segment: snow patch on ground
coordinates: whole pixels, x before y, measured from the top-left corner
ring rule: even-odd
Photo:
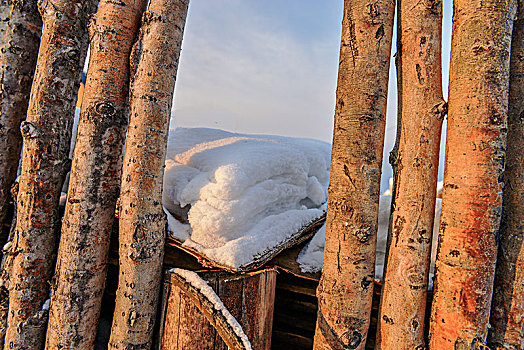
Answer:
[[[321,141],[277,136],[237,134],[215,129],[195,128],[178,128],[170,133],[164,179],[163,201],[168,217],[170,231],[187,246],[196,249],[218,263],[236,268],[248,264],[256,257],[284,242],[306,225],[324,214],[327,197],[331,148],[329,144]],[[190,208],[186,218],[180,218],[187,213],[188,204]]]
[[[383,273],[386,250],[388,229],[391,204],[391,195],[381,195],[379,203],[378,233],[377,236],[377,250],[375,270],[375,278],[378,280],[383,280]],[[326,228],[325,223],[319,230],[308,244],[304,248],[298,256],[297,260],[303,272],[314,273],[322,270],[324,253],[324,248]],[[432,246],[430,272],[430,288],[432,285],[432,279],[436,255],[436,250],[438,238],[438,232],[440,220],[441,204],[441,199],[437,199],[436,204],[436,208]]]
[[[236,334],[241,339],[244,346],[248,350],[252,349],[251,344],[238,321],[232,316],[221,300],[211,287],[199,276],[194,272],[178,268],[170,269],[170,272],[177,274],[207,297],[207,299],[211,301],[217,311],[220,311]]]

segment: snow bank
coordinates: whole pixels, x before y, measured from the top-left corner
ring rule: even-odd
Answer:
[[[221,300],[211,287],[199,276],[194,272],[178,268],[170,269],[170,272],[177,274],[201,292],[214,306],[215,310],[220,311],[237,336],[241,339],[243,344],[246,349],[252,349],[251,344],[238,321],[235,319],[224,305]]]
[[[383,271],[386,251],[387,237],[391,204],[391,195],[381,195],[379,203],[378,234],[377,232],[377,250],[375,272],[375,277],[378,281],[383,279]],[[324,247],[326,229],[325,224],[319,230],[308,244],[301,252],[297,259],[302,271],[312,273],[321,271],[323,263]],[[430,272],[430,277],[433,273],[436,256],[436,251],[441,208],[441,199],[437,199],[432,246]],[[430,278],[430,286],[433,280]]]
[[[199,128],[178,128],[170,133],[164,179],[163,202],[169,217],[169,227],[175,237],[183,241],[186,246],[196,249],[217,263],[237,268],[250,263],[255,257],[285,241],[306,225],[324,214],[328,183],[331,147],[328,143],[309,139],[301,139],[276,136],[235,134],[220,130]]]

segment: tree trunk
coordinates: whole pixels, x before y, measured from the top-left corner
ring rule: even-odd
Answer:
[[[141,17],[146,5],[146,0],[126,0],[117,2],[110,0],[101,0],[95,19],[90,25],[91,54],[70,179],[68,197],[63,223],[54,284],[52,294],[46,345],[46,349],[93,349],[96,335],[102,297],[105,284],[107,259],[116,203],[119,193],[123,148],[128,118],[127,100],[129,85],[129,55],[138,31]]]
[[[509,66],[511,36],[517,1],[494,0],[484,1],[456,0],[453,27],[449,97],[449,114],[447,138],[442,212],[439,236],[439,249],[437,257],[435,290],[430,327],[430,349],[439,350],[451,349],[458,350],[475,348],[484,342],[487,334],[497,251],[496,237],[499,229],[502,205],[502,197],[508,104]]]
[[[510,66],[510,79],[506,165],[504,177],[503,211],[494,290],[491,317],[490,343],[493,348],[510,349],[523,349],[524,343],[524,238],[524,111],[524,2],[519,1],[519,9],[518,20],[514,22]]]
[[[0,129],[0,225],[11,223],[11,218],[7,217],[8,206],[10,195],[9,191],[15,180],[19,163],[22,140],[20,129],[21,122],[25,119],[27,110],[31,85],[35,68],[42,25],[42,21],[38,12],[36,0],[22,1],[0,0]],[[0,244],[5,243],[5,237],[0,237]]]
[[[436,196],[436,190],[442,120],[446,112],[446,105],[442,96],[441,69],[441,39],[442,5],[440,1],[398,0],[398,38],[397,67],[401,92],[399,100],[400,105],[398,149],[396,154],[395,191],[391,218],[393,225],[387,257],[387,266],[383,288],[377,338],[377,349],[416,349],[424,347],[424,321],[431,246]]]
[[[166,221],[162,206],[162,181],[172,100],[178,62],[189,0],[152,0],[143,18],[143,22],[138,41],[133,48],[131,59],[133,70],[130,92],[130,123],[127,135],[126,148],[124,159],[119,212],[119,243],[120,275],[109,349],[150,349],[161,280],[161,269],[164,251]]]
[[[314,349],[364,349],[369,325],[373,288],[380,179],[384,136],[389,64],[395,1],[381,0],[370,3],[366,1],[344,0],[344,9],[335,119],[327,220],[326,240],[323,272],[317,292],[319,308],[314,343]]]
[[[210,304],[202,294],[197,292],[180,277],[176,273],[168,272],[164,286],[164,299],[163,304],[164,316],[161,320],[162,331],[160,335],[163,350],[183,350],[188,349],[211,350],[224,350],[228,349],[226,342],[230,345],[234,344],[238,348],[242,348],[242,343],[231,329],[230,324],[226,321],[220,319],[224,317],[221,312],[217,312],[212,304]],[[271,350],[271,340],[274,302],[277,271],[273,268],[240,275],[221,272],[199,273],[208,283],[222,301],[224,305],[240,325],[255,350]]]
[[[12,265],[14,257],[13,250],[13,239],[16,226],[16,207],[15,205],[13,215],[11,229],[9,233],[7,242],[2,249],[2,256],[0,270],[0,349],[4,349],[4,341],[7,328],[7,323],[9,304],[9,288],[11,277]],[[18,195],[19,185],[16,181],[11,188],[11,195],[15,203]]]
[[[44,344],[47,311],[42,308],[48,296],[48,286],[54,259],[56,236],[55,230],[58,219],[58,204],[62,183],[70,164],[68,157],[70,145],[71,128],[74,112],[76,93],[79,85],[88,44],[87,31],[87,19],[95,9],[96,2],[92,0],[74,1],[57,0],[38,2],[44,23],[41,43],[26,121],[22,123],[21,129],[24,140],[24,148],[17,209],[18,217],[13,245],[14,257],[11,284],[8,323],[5,345],[6,349],[42,349]]]

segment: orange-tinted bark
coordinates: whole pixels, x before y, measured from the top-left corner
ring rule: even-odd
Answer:
[[[36,0],[22,2],[0,1],[0,161],[0,245],[4,245],[6,238],[4,234],[8,232],[11,224],[16,222],[9,212],[10,190],[15,180],[19,164],[22,141],[20,126],[26,116],[31,86],[38,53],[42,24]],[[2,270],[0,274],[0,335],[0,348],[3,348],[3,342],[6,330],[8,303],[8,296],[7,289],[9,281],[9,270],[10,263],[2,264]],[[10,262],[13,255],[8,254]],[[15,202],[17,197],[13,197]]]
[[[389,61],[395,2],[388,0],[380,0],[375,2],[346,0],[344,6],[338,82],[328,207],[325,251],[323,273],[317,292],[319,308],[314,343],[314,349],[364,349],[369,325],[373,288],[380,179],[384,136]]]
[[[519,1],[519,10],[518,19],[514,22],[511,52],[507,148],[506,155],[506,165],[504,177],[503,212],[497,261],[497,266],[490,322],[492,326],[490,330],[490,346],[494,349],[524,349],[524,181],[524,35],[524,2]]]
[[[10,189],[16,177],[22,143],[22,137],[20,131],[20,124],[25,118],[29,99],[29,95],[37,58],[42,24],[36,0],[22,2],[6,1],[0,1],[0,121],[0,229],[3,224],[9,225],[12,219],[6,215],[8,206]]]
[[[430,350],[463,349],[472,349],[485,342],[487,335],[497,250],[496,236],[499,229],[501,215],[508,104],[509,67],[511,35],[516,9],[516,1],[496,0],[483,1],[455,0],[450,76],[448,125],[442,210],[436,268],[436,280],[430,327]]]
[[[14,256],[10,294],[8,325],[5,343],[5,349],[42,349],[44,345],[47,313],[43,306],[48,296],[50,278],[54,260],[59,197],[64,177],[71,165],[68,157],[76,97],[88,44],[87,27],[87,20],[96,8],[96,0],[57,0],[53,1],[39,1],[39,7],[43,21],[42,37],[26,121],[22,123],[21,130],[24,141],[22,166],[17,207],[17,221],[15,235],[11,249]]]
[[[90,28],[91,48],[89,70],[87,76],[69,185],[69,192],[62,227],[62,231],[52,294],[46,345],[46,349],[81,349],[90,350],[94,348],[101,303],[105,284],[107,259],[116,203],[119,193],[123,149],[129,109],[127,103],[129,84],[129,55],[137,34],[141,17],[146,5],[146,0],[126,0],[120,1],[102,0]]]
[[[109,349],[150,349],[161,280],[161,270],[164,252],[166,219],[162,207],[162,183],[170,113],[178,63],[189,0],[152,0],[144,17],[138,40],[133,49],[131,58],[132,72],[130,91],[130,118],[123,167],[119,214],[119,253],[120,271],[115,310],[109,345]]]
[[[399,0],[397,4],[399,14],[398,25],[397,66],[399,78],[399,130],[400,134],[397,138],[396,155],[395,190],[392,217],[392,234],[388,250],[386,271],[378,322],[377,349],[418,349],[424,347],[424,319],[436,196],[436,190],[442,120],[447,108],[442,97],[441,70],[441,37],[442,5],[440,1]]]

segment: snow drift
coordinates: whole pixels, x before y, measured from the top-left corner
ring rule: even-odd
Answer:
[[[324,214],[327,197],[331,148],[328,143],[315,140],[263,135],[248,135],[231,133],[221,130],[198,128],[178,128],[170,133],[164,179],[163,202],[168,217],[170,232],[187,246],[197,250],[220,264],[238,268],[251,262],[253,258],[283,242],[306,225]]]

